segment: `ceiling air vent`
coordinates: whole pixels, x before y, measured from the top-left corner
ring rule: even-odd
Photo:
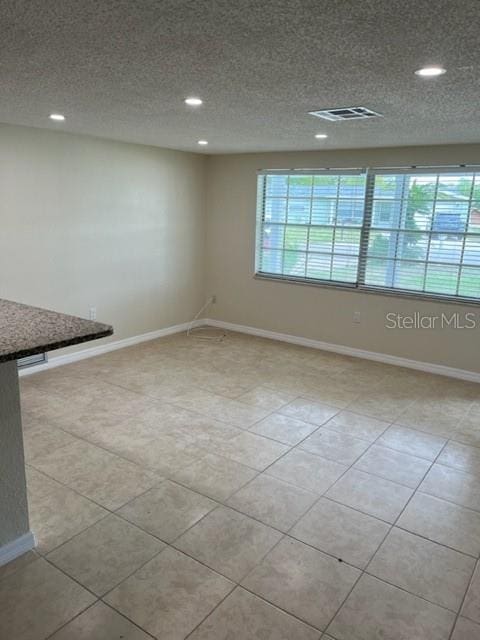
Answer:
[[[364,107],[347,107],[345,108],[338,108],[315,111],[310,111],[309,114],[319,118],[331,121],[335,121],[359,119],[367,119],[377,117],[381,117],[383,115]]]

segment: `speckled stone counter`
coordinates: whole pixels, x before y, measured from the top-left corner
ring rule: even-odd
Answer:
[[[10,301],[0,299],[0,566],[28,551],[35,546],[34,534],[30,531],[29,525],[23,443],[18,375],[16,359],[108,336],[114,332],[111,326]]]
[[[84,319],[10,301],[0,299],[0,362],[18,359],[24,357],[112,335],[113,331],[111,326]]]

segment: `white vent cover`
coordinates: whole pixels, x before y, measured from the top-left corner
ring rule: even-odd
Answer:
[[[309,114],[319,118],[331,121],[336,121],[358,119],[366,119],[376,117],[383,117],[383,115],[364,107],[346,107],[344,108],[338,108],[315,111],[310,111]]]

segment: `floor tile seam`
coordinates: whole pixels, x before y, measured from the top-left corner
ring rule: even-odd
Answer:
[[[374,578],[406,593],[422,600],[430,604],[441,608],[447,611],[456,616],[458,615],[459,610],[453,609],[437,602],[423,595],[411,591],[404,586],[399,585],[383,577],[379,576],[365,568],[364,573],[368,576]],[[463,602],[463,596],[462,599]]]
[[[396,527],[401,517],[414,497],[418,493],[418,488],[423,481],[435,462],[441,454],[448,443],[446,441],[443,446],[440,450],[435,458],[431,463],[428,469],[423,476],[422,480],[421,480],[416,489],[413,490],[411,495],[398,515],[395,519],[391,524],[391,529]],[[371,563],[377,554],[380,546],[372,557],[365,568],[365,571],[367,571]]]
[[[342,474],[328,487],[319,497],[317,501],[304,513],[302,517],[305,517],[314,507],[319,501],[322,497],[326,497],[327,492],[334,487],[336,483],[340,481],[353,467],[353,466],[361,455],[363,455],[368,452],[373,445],[374,445],[384,432],[381,433],[367,448],[354,462],[349,465],[341,465],[347,467]],[[298,449],[304,451],[301,446],[309,436],[307,436],[296,445],[290,450]],[[275,463],[271,463],[273,464],[266,468],[263,472],[268,474],[268,469]],[[315,433],[322,428],[321,424],[313,433]],[[289,531],[298,524],[299,518],[295,524],[289,529]],[[338,501],[333,500],[333,501],[343,505],[344,507],[349,507]],[[322,456],[316,456],[322,459],[329,460],[326,458],[322,458]],[[390,427],[386,427],[385,429],[385,430]],[[310,455],[316,455],[315,453]],[[337,462],[337,464],[342,464],[340,463]],[[313,434],[308,434],[311,435]],[[367,515],[369,514],[364,514]]]
[[[71,537],[45,552],[40,552],[35,548],[36,553],[38,553],[40,557],[44,558],[51,553],[71,541],[78,536],[86,532],[90,528],[112,515],[119,516],[118,511],[131,502],[149,492],[149,491],[165,481],[165,479],[161,480],[158,484],[151,487],[140,494],[130,499],[123,505],[117,508],[117,510],[112,510],[98,503],[75,490],[42,472],[40,472],[50,479],[62,486],[62,487],[71,491],[80,497],[102,509],[107,512],[96,520],[81,530],[77,532]],[[141,529],[138,525],[134,525],[138,528]]]
[[[151,486],[132,498],[130,498],[124,503],[114,509],[107,507],[90,497],[82,493],[77,489],[61,481],[42,470],[28,463],[26,466],[31,466],[35,472],[40,473],[64,488],[87,500],[97,506],[110,513],[113,513],[133,500],[158,485],[165,481],[166,477],[164,476],[158,476],[158,480]],[[144,470],[140,467],[141,470]],[[27,490],[28,492],[28,485]]]
[[[389,535],[393,528],[397,528],[406,531],[412,535],[418,535],[413,532],[398,526],[398,522],[410,503],[413,498],[417,493],[421,493],[417,487],[412,494],[402,510],[392,525],[387,535]],[[377,555],[380,549],[383,545],[387,536],[386,535],[381,544],[377,549],[375,553],[364,568],[364,573],[367,575],[373,575],[375,578],[374,574],[370,574],[369,568],[372,563]],[[473,557],[468,554],[462,552],[457,549],[452,548],[432,540],[424,536],[417,536],[423,539],[431,542],[434,544],[438,544],[444,548],[452,550],[458,553],[462,553],[465,557]],[[431,464],[429,468],[425,474],[421,482],[422,482],[431,468],[443,451],[449,442],[447,441],[442,448],[438,453],[435,459]],[[463,605],[462,603],[458,612],[453,611],[457,619]],[[451,630],[453,634],[454,627],[456,623],[456,620]],[[451,611],[451,610],[445,607],[441,607],[446,610]],[[466,591],[465,591],[462,602],[466,596]],[[402,589],[408,593],[410,593],[407,589]],[[401,589],[401,587],[394,585],[391,585]],[[470,579],[471,581],[473,574],[473,569],[472,571],[472,575]],[[389,582],[387,581],[382,579],[385,582]],[[416,593],[411,595],[417,595]],[[428,599],[422,598],[428,601]],[[429,495],[428,493],[424,495]],[[420,595],[416,597],[421,597]],[[468,585],[467,588],[468,591]],[[431,604],[437,604],[433,603]]]
[[[459,619],[462,613],[462,610],[464,606],[466,598],[469,590],[472,585],[476,570],[479,565],[479,559],[475,564],[467,586],[466,590],[464,594],[458,611],[453,625],[449,636],[449,640],[451,640],[452,637]],[[467,616],[463,616],[470,620],[472,620]]]
[[[98,443],[88,439],[84,436],[80,436],[68,431],[64,428],[56,427],[80,441],[102,450],[109,454],[130,464],[132,464],[145,473],[152,473],[158,476],[159,480],[158,481],[159,483],[165,480],[168,475],[160,472],[153,467],[143,466],[133,459],[128,457],[124,454],[121,454],[116,451],[109,449],[103,444],[98,444]],[[193,443],[202,451],[201,455],[193,454],[188,454],[195,458],[195,459],[186,466],[189,466],[202,459],[207,455],[211,454],[211,452],[196,443]],[[26,462],[37,471],[47,474],[36,467],[32,464],[35,458]],[[155,436],[148,441],[160,441],[162,436],[155,437]],[[52,477],[57,482],[69,488],[69,486],[58,480]],[[168,435],[170,438],[174,439],[174,436]],[[220,457],[225,457],[215,453],[214,455],[218,455]],[[250,469],[257,470],[252,467],[247,467]],[[44,456],[36,456],[37,459]],[[246,465],[238,462],[244,466],[248,466]],[[229,439],[224,440],[229,442]],[[64,445],[67,446],[71,446],[71,442],[70,445]]]
[[[214,606],[212,610],[209,611],[191,631],[185,636],[183,640],[188,640],[193,634],[212,614],[224,603],[227,598],[231,596],[234,591],[238,588],[238,584],[234,584],[231,590]]]
[[[83,614],[92,608],[99,603],[101,603],[106,606],[113,610],[113,607],[105,603],[100,599],[90,605],[85,609],[77,614],[52,633],[47,636],[44,640],[51,640],[55,635],[66,627],[78,618]],[[147,636],[153,640],[158,640],[153,636],[147,632],[130,619],[124,614],[121,613],[115,609],[115,613],[119,615],[135,626],[138,629],[146,634]]]

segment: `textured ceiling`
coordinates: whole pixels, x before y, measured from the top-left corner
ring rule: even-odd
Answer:
[[[197,139],[209,139],[208,153],[480,142],[480,0],[7,0],[0,0],[0,122],[57,129],[198,152]],[[326,123],[306,114],[309,110],[361,105],[385,114],[381,120]],[[445,65],[448,74],[433,80],[421,80],[412,72],[428,63]],[[204,98],[204,105],[196,109],[184,106],[183,99],[191,94]],[[67,121],[59,125],[46,118],[54,110],[66,114]],[[329,140],[317,141],[313,137],[316,132],[328,132]]]

